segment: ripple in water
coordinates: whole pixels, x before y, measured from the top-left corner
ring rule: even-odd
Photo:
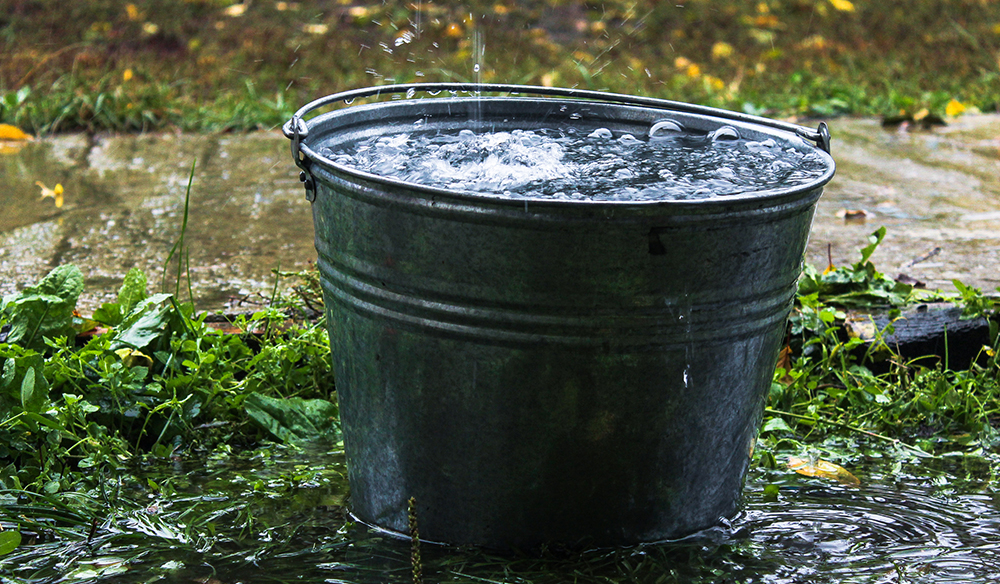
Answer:
[[[916,484],[912,479],[869,484],[857,489],[844,487],[813,487],[782,489],[778,501],[751,501],[738,524],[747,537],[744,544],[753,557],[779,559],[781,566],[765,581],[776,583],[931,582],[1000,582],[1000,515],[994,496],[975,492],[940,493],[933,486]]]
[[[792,145],[805,143],[793,136],[786,142],[744,140],[736,128],[727,125],[707,134],[688,133],[677,123],[666,119],[653,125],[646,136],[612,132],[608,127],[584,132],[539,129],[475,133],[467,129],[454,133],[420,131],[419,125],[411,132],[372,137],[360,141],[321,147],[319,153],[336,163],[374,174],[417,184],[503,197],[611,201],[660,200],[693,200],[758,192],[807,184],[823,175],[828,167],[821,154]]]

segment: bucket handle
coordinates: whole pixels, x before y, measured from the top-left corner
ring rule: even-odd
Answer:
[[[449,83],[417,83],[377,86],[336,93],[311,101],[298,110],[282,128],[284,135],[292,141],[292,153],[297,165],[308,174],[308,163],[301,155],[302,142],[308,135],[309,128],[303,116],[318,109],[341,101],[349,103],[355,99],[386,94],[404,94],[411,95],[415,92],[435,93],[443,91],[481,93],[520,93],[571,98],[582,98],[614,103],[651,107],[687,113],[701,114],[736,121],[757,124],[790,132],[815,144],[825,152],[830,153],[830,134],[826,122],[820,122],[816,130],[791,123],[743,113],[706,106],[655,98],[577,89],[503,84]]]

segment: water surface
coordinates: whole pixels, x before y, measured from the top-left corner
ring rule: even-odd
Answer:
[[[859,488],[799,475],[785,469],[752,468],[745,488],[745,510],[730,523],[680,541],[623,548],[568,552],[549,550],[539,555],[498,555],[482,550],[422,545],[421,550],[424,582],[585,583],[595,582],[760,583],[798,584],[988,582],[1000,580],[1000,502],[989,456],[961,454],[940,459],[910,458],[879,445],[840,442],[839,449],[852,454],[838,460],[861,479]],[[79,542],[63,541],[20,550],[0,560],[0,571],[39,583],[75,581],[102,582],[312,582],[369,584],[412,581],[410,542],[370,530],[349,520],[344,505],[348,500],[343,454],[338,450],[305,449],[260,456],[181,461],[148,468],[139,477],[153,479],[161,490],[128,491],[139,503],[130,513],[108,514],[88,544],[84,526]],[[767,486],[777,487],[777,495],[766,493]]]

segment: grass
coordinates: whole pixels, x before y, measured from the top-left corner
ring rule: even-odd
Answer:
[[[365,533],[344,516],[347,489],[326,333],[321,324],[303,320],[286,329],[276,325],[318,307],[316,273],[299,274],[300,286],[290,294],[272,294],[272,307],[233,323],[244,332],[224,335],[171,293],[146,295],[146,277],[135,269],[126,276],[117,301],[105,304],[87,320],[72,312],[84,278],[73,266],[61,266],[35,286],[4,299],[0,319],[0,541],[0,573],[34,582],[93,581],[154,577],[202,580],[208,574],[252,574],[279,582],[289,572],[319,580],[335,575],[367,581],[524,581],[715,581],[723,573],[743,578],[774,569],[775,559],[734,534],[635,548],[507,558],[475,550],[420,548]],[[995,453],[1000,444],[1000,343],[994,326],[990,343],[968,369],[949,367],[947,362],[903,362],[895,354],[879,355],[843,332],[846,307],[880,307],[891,311],[916,302],[941,298],[897,283],[876,270],[871,261],[885,232],[874,232],[856,264],[821,271],[806,268],[789,328],[789,343],[776,371],[755,453],[755,505],[795,495],[797,487],[783,460],[805,453],[854,468],[880,458],[921,469],[929,459],[968,463],[970,485],[993,484],[1000,462]],[[997,318],[997,301],[962,285],[957,301],[974,317]],[[871,367],[877,360],[893,364],[884,374]],[[78,336],[97,327],[109,329],[99,334]]]
[[[688,1],[616,0],[595,3],[494,0],[419,2],[356,0],[257,1],[241,3],[224,0],[138,0],[128,3],[99,1],[9,0],[0,22],[0,121],[37,133],[68,131],[141,131],[165,128],[200,131],[268,129],[285,122],[296,107],[318,96],[353,87],[412,81],[485,81],[580,87],[669,98],[776,116],[888,115],[958,114],[964,107],[996,112],[1000,101],[1000,3],[996,0],[955,0],[945,3],[901,1],[853,3],[842,0]]]

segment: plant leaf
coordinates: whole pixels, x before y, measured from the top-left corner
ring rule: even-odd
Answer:
[[[809,461],[811,460],[795,457],[789,457],[788,462],[788,468],[802,475],[813,477],[823,478],[836,481],[842,484],[850,486],[860,486],[860,480],[851,473],[842,467],[834,463],[823,460]]]
[[[154,295],[139,305],[122,324],[123,328],[119,330],[112,348],[119,349],[125,347],[141,351],[158,339],[169,333],[169,324],[172,313],[172,306],[167,303],[155,309],[155,304],[169,298],[169,295]]]
[[[138,268],[134,267],[126,274],[122,285],[118,293],[118,302],[122,307],[123,314],[129,314],[136,305],[147,297],[147,278],[143,271]]]
[[[780,431],[792,433],[793,432],[783,418],[775,416],[767,420],[759,432],[764,433]]]
[[[32,136],[24,132],[15,126],[8,124],[0,124],[0,140],[9,141],[24,141],[31,140]]]
[[[19,293],[4,298],[4,312],[8,315],[11,326],[7,339],[7,343],[14,343],[36,348],[44,348],[43,337],[67,336],[73,334],[73,311],[84,286],[83,275],[75,265],[67,264],[54,269],[35,286],[29,287]]]
[[[0,534],[0,556],[5,555],[15,550],[21,543],[22,539],[21,534],[17,531],[2,531]]]
[[[880,227],[868,237],[869,245],[861,249],[862,258],[860,263],[865,264],[885,237],[886,231],[885,225]]]
[[[28,412],[40,412],[48,397],[48,389],[46,381],[44,377],[36,376],[36,370],[33,366],[26,370],[21,386],[21,399],[24,410]]]
[[[325,400],[294,398],[276,399],[258,394],[251,394],[245,399],[244,406],[248,416],[262,428],[276,438],[287,443],[310,439],[326,437],[336,438],[340,432],[337,426],[338,412],[336,404]]]

